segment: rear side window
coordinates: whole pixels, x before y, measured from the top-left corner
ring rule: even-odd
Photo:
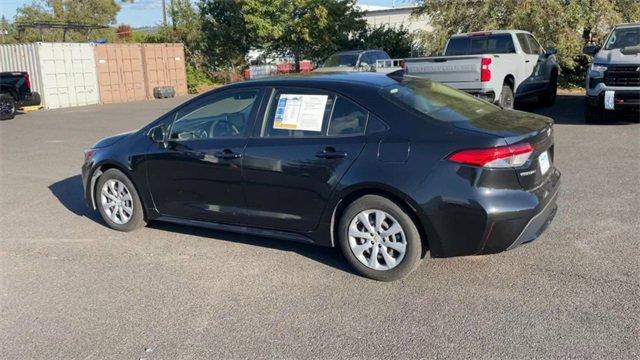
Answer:
[[[364,133],[368,117],[368,113],[362,108],[348,100],[341,97],[337,97],[330,121],[328,131],[328,135],[330,136],[351,135]]]
[[[355,135],[364,134],[368,117],[368,112],[352,102],[339,96],[327,93],[289,90],[277,90],[266,113],[261,136],[266,137],[307,137]]]
[[[320,136],[326,134],[328,124],[335,100],[335,96],[331,94],[321,93],[313,93],[291,90],[282,90],[276,92],[272,100],[266,116],[262,132],[262,137],[297,137]]]
[[[460,55],[492,54],[515,53],[515,48],[511,34],[496,34],[494,35],[483,35],[475,36],[455,37],[450,39],[446,49],[445,56]]]

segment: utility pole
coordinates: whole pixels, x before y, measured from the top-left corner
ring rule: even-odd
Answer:
[[[167,27],[167,20],[166,5],[165,0],[162,0],[162,4],[163,18],[163,26]]]

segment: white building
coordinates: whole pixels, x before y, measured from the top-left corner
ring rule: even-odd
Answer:
[[[412,13],[418,8],[412,3],[409,5],[404,5],[396,7],[372,6],[374,5],[359,4],[360,9],[364,12],[364,17],[370,27],[377,27],[381,25],[386,25],[392,27],[398,27],[403,25],[412,33],[419,31],[432,31],[433,29],[426,15],[416,16]]]

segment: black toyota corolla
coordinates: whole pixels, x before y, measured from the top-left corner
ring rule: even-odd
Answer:
[[[503,109],[436,82],[372,73],[354,73],[287,77],[237,83],[205,93],[173,109],[140,130],[103,139],[86,152],[82,173],[87,205],[98,210],[106,223],[115,230],[130,231],[156,220],[236,231],[327,246],[339,246],[347,260],[359,273],[377,280],[397,280],[412,271],[423,256],[444,257],[494,253],[510,249],[539,237],[555,215],[560,173],[555,167],[552,120],[535,114]]]

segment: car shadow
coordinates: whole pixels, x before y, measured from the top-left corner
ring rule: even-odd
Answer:
[[[148,223],[148,227],[158,230],[206,238],[216,241],[223,241],[239,243],[247,245],[265,247],[282,251],[293,252],[323,264],[352,274],[356,274],[341,255],[339,249],[317,246],[317,245],[293,242],[288,240],[236,233],[156,221]],[[85,217],[107,227],[97,212],[90,209],[85,203],[82,191],[83,187],[80,174],[54,183],[48,187],[52,193],[67,210],[78,216]]]
[[[516,109],[546,116],[553,118],[556,124],[571,125],[586,125],[584,118],[584,95],[577,94],[575,95],[557,94],[555,105],[548,107],[540,106],[535,99],[527,99],[516,102]],[[639,115],[629,111],[625,112],[618,111],[607,114],[607,120],[594,125],[624,125],[634,123]]]
[[[83,188],[81,177],[80,175],[76,175],[54,183],[48,186],[49,189],[65,208],[76,215],[88,218],[105,226],[107,226],[101,220],[98,214],[90,209],[85,203],[82,190]]]
[[[157,221],[153,221],[148,224],[148,227],[159,230],[186,235],[212,239],[214,241],[220,241],[231,242],[254,246],[266,247],[266,248],[295,253],[328,266],[341,270],[348,273],[357,275],[344,258],[338,248],[323,247],[316,245],[296,242],[282,239],[243,234],[184,225]]]

